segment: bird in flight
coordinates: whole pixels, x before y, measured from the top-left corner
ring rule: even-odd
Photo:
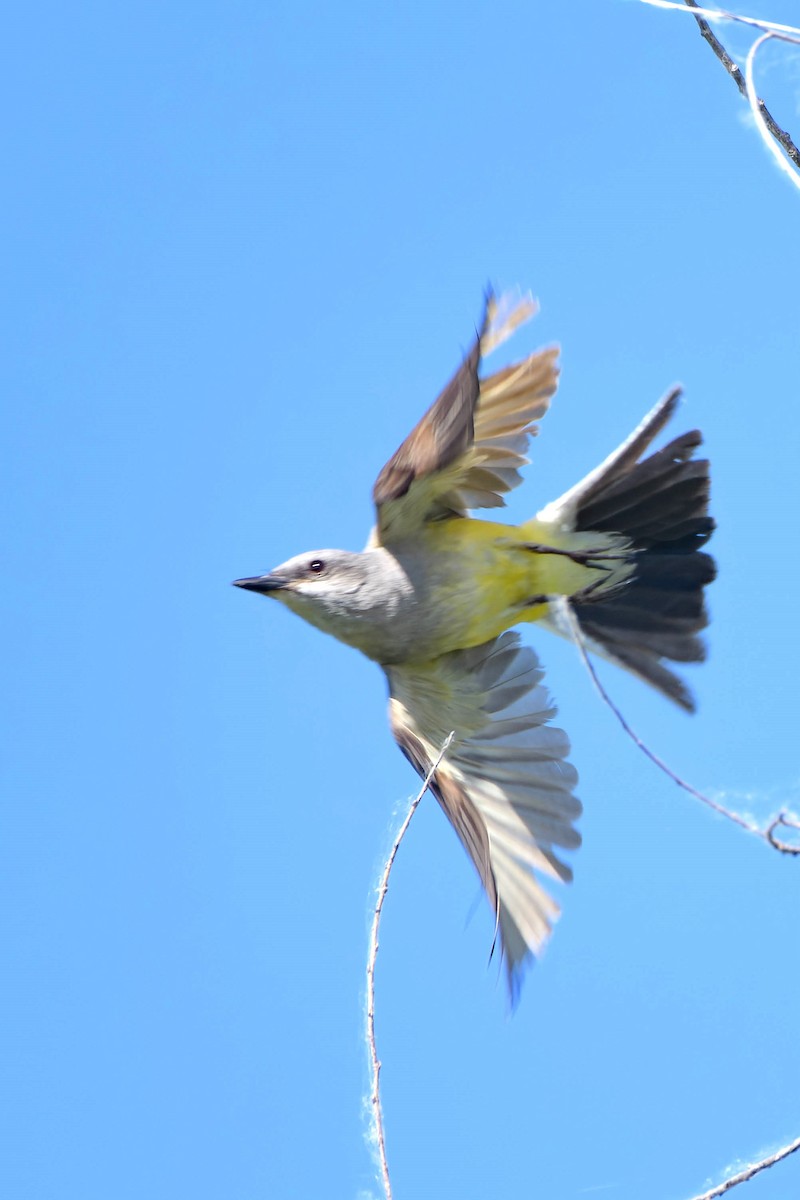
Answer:
[[[538,658],[511,628],[531,621],[563,633],[558,606],[568,602],[586,644],[692,712],[694,699],[670,664],[700,661],[705,655],[700,634],[708,622],[703,589],[715,576],[714,560],[702,550],[715,525],[708,513],[709,464],[694,455],[703,440],[699,431],[685,432],[652,454],[649,447],[676,411],[680,390],[669,392],[621,445],[579,483],[520,526],[473,518],[468,510],[498,508],[520,480],[530,437],[535,435],[558,385],[557,348],[544,349],[489,376],[480,371],[486,356],[537,311],[532,297],[506,296],[497,300],[490,292],[476,339],[449,383],[378,475],[373,492],[377,520],[364,551],[314,550],[293,557],[264,575],[236,580],[236,586],[271,596],[312,624],[357,649],[382,666],[388,681],[390,726],[398,745],[421,777],[426,778],[451,730],[452,740],[429,785],[476,868],[496,919],[512,1003],[516,1000],[524,968],[545,944],[560,909],[546,889],[546,878],[569,881],[572,871],[560,855],[581,843],[574,823],[582,811],[566,733],[550,724],[554,714]]]

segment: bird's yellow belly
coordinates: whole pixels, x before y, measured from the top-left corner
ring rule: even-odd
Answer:
[[[565,533],[532,521],[518,527],[466,518],[455,518],[427,525],[422,533],[424,558],[430,570],[425,601],[442,615],[436,637],[440,653],[481,644],[521,621],[538,621],[547,612],[547,596],[572,595],[592,585],[604,586],[606,580],[618,582],[621,566],[590,567],[568,555],[583,553],[588,545],[606,553],[612,540],[605,535]],[[555,553],[542,552],[539,546],[551,547]]]

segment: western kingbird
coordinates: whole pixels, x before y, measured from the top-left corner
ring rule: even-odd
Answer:
[[[295,556],[265,575],[235,581],[237,586],[272,596],[322,630],[363,652],[382,667],[389,681],[389,723],[399,746],[421,777],[426,777],[450,731],[456,736],[430,781],[432,790],[475,865],[494,912],[513,1002],[525,963],[541,950],[559,910],[539,877],[569,881],[572,872],[557,853],[581,843],[573,822],[581,813],[566,733],[548,724],[556,712],[543,685],[539,659],[509,627],[535,621],[561,633],[553,599],[566,596],[588,645],[692,711],[692,694],[665,662],[693,662],[705,657],[699,633],[708,624],[702,589],[715,577],[714,560],[700,549],[710,536],[708,461],[693,457],[703,438],[696,430],[643,457],[675,411],[681,391],[674,389],[652,409],[628,439],[581,482],[519,527],[471,518],[467,510],[504,506],[502,495],[518,485],[528,443],[557,388],[557,348],[545,349],[487,377],[479,374],[482,358],[536,312],[531,297],[495,299],[489,294],[479,334],[454,377],[381,471],[373,489],[378,521],[363,552],[323,549]]]

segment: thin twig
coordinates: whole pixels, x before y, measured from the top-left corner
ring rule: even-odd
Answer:
[[[386,1152],[382,1108],[380,1096],[380,1075],[381,1065],[377,1052],[374,1021],[375,999],[375,971],[379,942],[379,927],[384,902],[388,889],[390,874],[398,851],[413,816],[454,737],[453,730],[446,739],[422,786],[410,806],[395,838],[383,869],[377,889],[377,896],[370,933],[366,974],[366,1035],[371,1065],[372,1078],[370,1098],[371,1118],[370,1123],[377,1151],[386,1200],[393,1200]]]
[[[800,1149],[800,1137],[779,1150],[756,1163],[749,1165],[736,1175],[730,1177],[721,1184],[691,1199],[693,1200],[715,1200],[736,1186],[749,1180],[762,1171],[774,1165]]]
[[[733,79],[739,91],[748,101],[752,108],[755,103],[754,116],[757,121],[761,118],[766,129],[779,144],[795,165],[800,169],[800,152],[788,133],[778,125],[764,101],[756,95],[751,77],[747,80],[713,32],[705,19],[695,13],[694,15],[703,37]],[[764,39],[760,37],[751,49],[748,61],[753,56]],[[700,7],[695,0],[683,0],[688,7],[696,11]]]
[[[754,42],[748,53],[745,66],[745,76],[748,102],[755,122],[760,132],[763,142],[775,159],[779,167],[800,190],[800,172],[789,163],[782,150],[791,158],[796,167],[800,169],[800,154],[789,136],[776,125],[765,106],[756,94],[753,74],[755,57],[760,47],[768,41],[781,36],[771,32],[766,32]],[[800,44],[800,38],[793,39],[781,38]],[[770,132],[775,140],[770,139]]]
[[[795,184],[800,188],[800,177],[788,167],[782,155],[775,150],[773,139],[777,142],[796,168],[800,169],[800,151],[789,134],[778,125],[765,103],[756,93],[752,75],[753,61],[758,50],[765,41],[772,37],[795,44],[800,44],[800,28],[738,15],[725,10],[703,7],[694,0],[684,0],[685,9],[673,0],[643,0],[647,5],[678,11],[690,10],[699,27],[701,34],[749,104],[763,141]],[[765,36],[758,38],[748,54],[748,69],[743,73],[716,36],[705,18],[728,20],[766,31]]]
[[[779,826],[800,830],[800,822],[793,814],[783,811],[772,819],[767,829],[761,829],[692,786],[669,767],[667,763],[654,753],[632,728],[604,687],[591,660],[584,637],[569,601],[563,597],[553,597],[550,602],[576,647],[598,693],[614,715],[625,732],[648,759],[679,787],[718,814],[727,818],[748,832],[757,836],[782,853],[789,855],[800,856],[800,846],[785,842],[775,836],[775,831]]]
[[[741,94],[747,98],[747,87],[741,71],[738,66],[730,57],[724,47],[716,37],[707,21],[695,13],[695,19],[699,27],[701,34],[723,65],[726,70],[734,80]],[[700,7],[695,0],[683,0],[688,7],[696,10]]]

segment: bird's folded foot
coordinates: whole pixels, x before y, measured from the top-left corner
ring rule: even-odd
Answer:
[[[622,552],[618,550],[571,550],[550,546],[540,543],[526,543],[521,544],[520,548],[535,553],[565,557],[574,563],[588,568],[609,571],[613,570],[613,566],[606,566],[607,563],[612,564],[628,560],[631,556],[629,551]]]

